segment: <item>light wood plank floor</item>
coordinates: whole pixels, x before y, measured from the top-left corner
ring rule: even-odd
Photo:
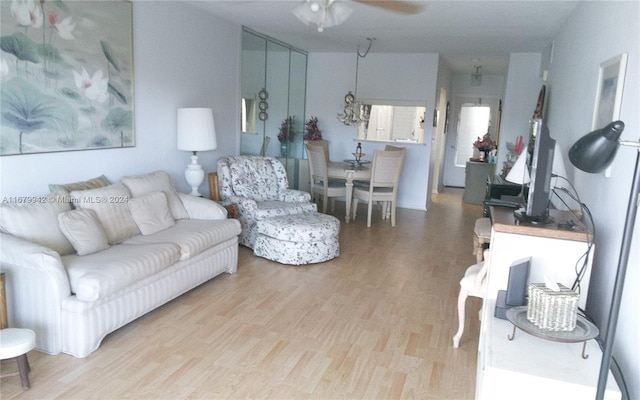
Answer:
[[[360,207],[357,221],[340,226],[341,256],[329,262],[301,267],[287,266],[254,257],[248,248],[241,247],[238,272],[233,275],[224,274],[107,336],[99,349],[87,358],[78,359],[65,355],[50,356],[36,351],[30,353],[32,389],[21,390],[19,377],[4,378],[1,383],[1,399],[437,399],[472,399],[474,394],[480,299],[469,298],[467,302],[467,325],[459,349],[452,349],[452,337],[457,328],[457,297],[460,279],[466,267],[474,263],[472,252],[473,221],[481,215],[481,207],[462,203],[462,190],[447,188],[443,194],[438,194],[428,213],[398,208],[396,229],[381,220],[376,211],[371,229],[366,227],[366,207]],[[344,204],[338,201],[335,214],[343,220]],[[2,363],[4,373],[13,368],[14,364]]]

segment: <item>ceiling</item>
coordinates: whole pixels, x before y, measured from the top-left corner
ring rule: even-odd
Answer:
[[[376,38],[371,49],[371,53],[438,53],[455,73],[474,73],[476,65],[480,65],[482,74],[505,74],[508,66],[509,54],[513,52],[542,52],[581,0],[503,0],[499,1],[481,0],[434,0],[410,1],[420,6],[420,12],[412,15],[402,14],[354,1],[344,0],[354,11],[345,23],[318,32],[315,26],[307,26],[295,17],[290,10],[305,0],[256,0],[252,1],[238,0],[225,1],[217,0],[182,0],[220,17],[235,22],[309,52],[355,52],[359,45],[362,52],[368,44],[367,38]]]

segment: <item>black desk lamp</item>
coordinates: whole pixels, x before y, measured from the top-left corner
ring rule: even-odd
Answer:
[[[617,323],[631,245],[634,226],[637,212],[640,187],[640,142],[618,141],[619,137],[624,129],[624,123],[620,121],[614,121],[603,128],[592,132],[579,139],[569,150],[569,158],[572,164],[585,172],[594,173],[601,172],[609,166],[615,157],[619,144],[636,147],[638,151],[629,202],[627,211],[620,252],[607,327],[596,395],[597,400],[603,399],[610,367]]]

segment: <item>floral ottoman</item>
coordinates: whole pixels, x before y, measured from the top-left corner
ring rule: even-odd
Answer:
[[[257,237],[254,248],[254,255],[285,264],[298,265],[323,262],[339,256],[339,241],[340,221],[332,216],[316,212],[304,213],[274,217],[258,221],[257,226]]]

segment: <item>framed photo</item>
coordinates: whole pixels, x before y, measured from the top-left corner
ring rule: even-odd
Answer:
[[[0,156],[66,151],[130,147],[135,146],[134,113],[133,32],[131,1],[0,1],[0,77],[1,81]]]
[[[449,123],[450,115],[450,103],[451,102],[447,101],[446,108],[445,119],[444,134],[447,134],[448,132]]]
[[[627,53],[623,53],[600,64],[595,106],[592,124],[592,130],[598,129],[619,118],[622,97],[626,70],[627,58]]]

